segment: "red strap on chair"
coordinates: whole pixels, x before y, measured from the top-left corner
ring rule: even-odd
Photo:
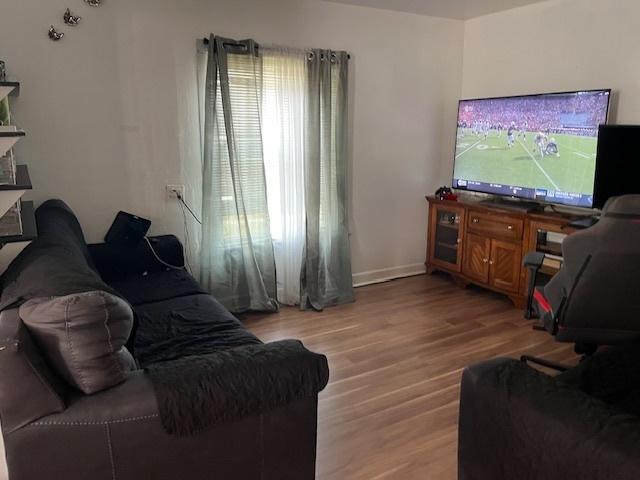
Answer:
[[[538,304],[544,311],[546,313],[552,312],[552,308],[549,302],[540,290],[536,289],[534,291],[534,298],[535,300]]]

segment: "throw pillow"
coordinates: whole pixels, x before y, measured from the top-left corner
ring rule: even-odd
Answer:
[[[124,346],[129,336],[133,323],[133,313],[130,306],[122,299],[105,291],[91,291],[56,297],[45,297],[29,299],[19,307],[19,315],[41,347],[44,354],[62,377],[70,384],[76,387],[86,394],[94,393],[113,386],[124,381],[126,372],[135,368],[135,362]]]

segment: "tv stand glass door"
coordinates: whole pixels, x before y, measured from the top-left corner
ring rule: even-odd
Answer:
[[[429,257],[433,264],[455,271],[460,272],[462,264],[462,239],[465,213],[465,209],[461,207],[437,204],[433,206],[430,227],[436,232],[433,236],[434,241],[430,244],[431,251]]]

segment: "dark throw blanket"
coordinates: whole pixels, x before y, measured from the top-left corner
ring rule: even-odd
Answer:
[[[251,344],[261,344],[263,343],[248,330],[211,295],[195,294],[136,306],[134,308],[139,320],[139,325],[135,340],[135,356],[142,368],[158,363],[189,356],[204,355],[221,350],[225,350]]]
[[[181,436],[192,435],[222,423],[236,420],[254,414],[263,413],[294,401],[315,396],[328,384],[329,372],[326,356],[308,351],[299,340],[286,340],[268,344],[250,345],[150,365],[147,369],[156,393],[162,425],[169,434]]]

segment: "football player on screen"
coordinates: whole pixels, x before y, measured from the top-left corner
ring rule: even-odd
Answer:
[[[512,122],[507,131],[508,148],[512,148],[515,142],[515,137],[517,129],[515,123],[516,122]]]
[[[539,152],[541,158],[544,158],[546,149],[547,140],[547,136],[543,133],[541,131],[536,134],[536,135],[534,139],[534,143],[536,148]]]
[[[545,155],[560,157],[558,146],[556,140],[552,137],[547,144],[545,150]]]

